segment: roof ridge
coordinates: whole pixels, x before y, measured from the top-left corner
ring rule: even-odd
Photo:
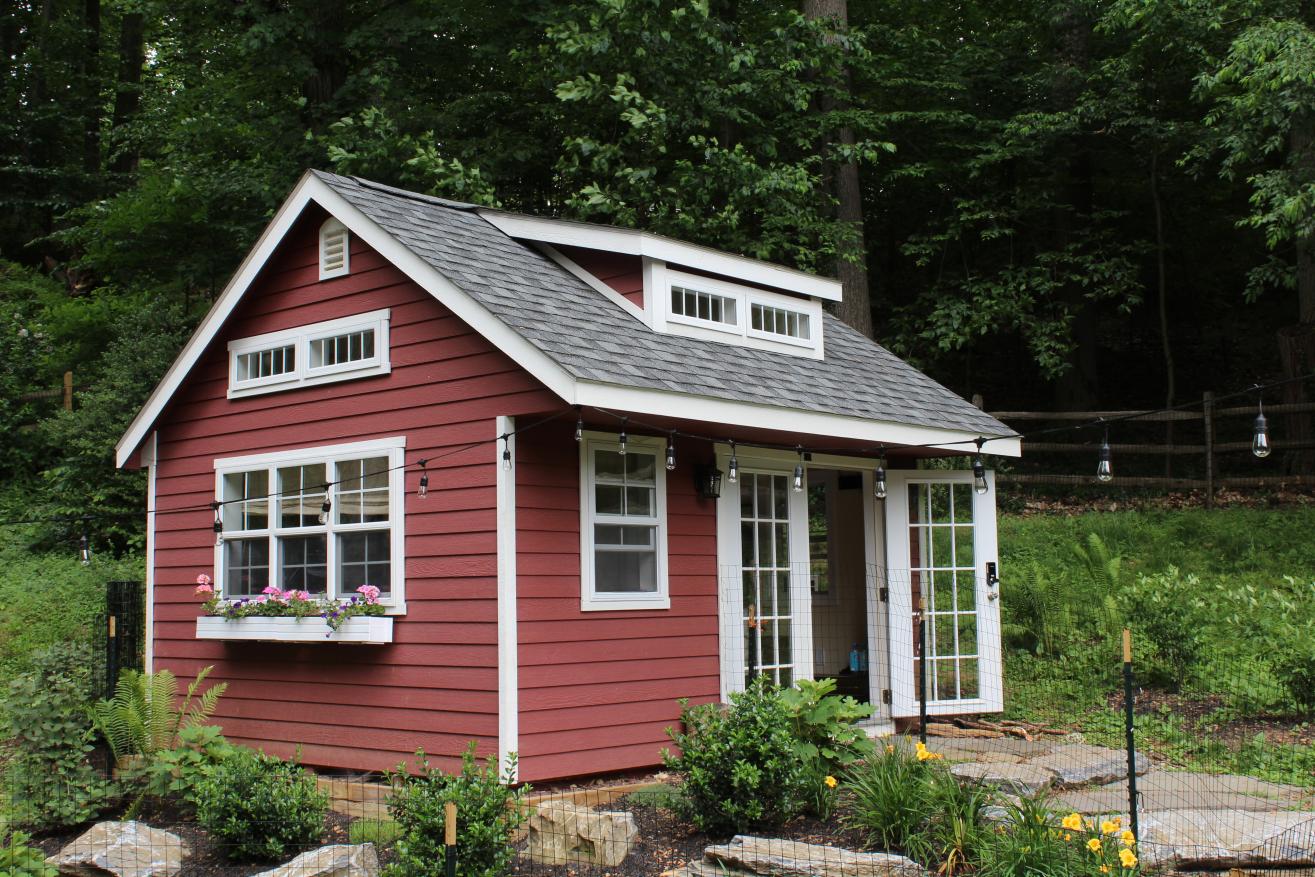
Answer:
[[[363,188],[381,192],[410,200],[471,212],[481,209],[480,206],[472,203],[456,201],[413,191],[382,183],[354,175],[341,175],[316,169],[312,172],[323,177],[330,177],[340,180],[348,180]]]

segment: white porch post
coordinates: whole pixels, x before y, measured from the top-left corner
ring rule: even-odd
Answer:
[[[509,435],[506,445],[514,464],[509,471],[502,466],[502,442],[494,442],[494,463],[496,471],[497,525],[498,706],[498,744],[500,773],[514,783],[518,777],[512,767],[512,756],[519,748],[518,645],[517,623],[516,458],[515,417],[499,416],[496,420],[496,436]]]

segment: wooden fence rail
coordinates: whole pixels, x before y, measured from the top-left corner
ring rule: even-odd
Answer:
[[[1121,486],[1204,491],[1207,508],[1211,506],[1217,488],[1276,488],[1282,486],[1315,486],[1315,475],[1219,477],[1217,466],[1217,454],[1251,450],[1251,441],[1216,442],[1215,433],[1220,418],[1254,418],[1257,412],[1256,405],[1217,407],[1213,393],[1207,392],[1202,397],[1201,410],[1163,411],[1112,410],[1102,411],[994,411],[991,415],[1004,422],[1094,422],[1102,419],[1127,423],[1200,423],[1200,431],[1191,443],[1156,443],[1134,442],[1110,444],[1111,451],[1117,455],[1148,455],[1178,458],[1203,457],[1204,478],[1142,476],[1117,476],[1117,483]],[[998,476],[1001,481],[1021,484],[1064,485],[1091,484],[1093,475],[1018,473],[1003,473]],[[1093,452],[1092,442],[1030,440],[1023,441],[1024,454],[1068,454]],[[1266,415],[1315,413],[1315,403],[1287,403],[1265,406]],[[1279,451],[1309,451],[1315,449],[1315,442],[1282,443]],[[973,402],[981,406],[981,396],[976,396]],[[1096,426],[1090,433],[1096,435]]]
[[[73,407],[74,385],[72,371],[66,371],[63,376],[63,382],[61,387],[52,389],[29,392],[18,397],[20,401],[39,401],[44,399],[61,398],[64,410],[71,411]]]

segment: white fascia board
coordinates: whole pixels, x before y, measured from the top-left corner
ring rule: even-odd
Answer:
[[[840,281],[762,261],[635,230],[507,213],[483,208],[478,214],[511,237],[561,245],[643,256],[793,292],[802,295],[838,302],[843,297]]]
[[[892,449],[898,446],[922,446],[966,454],[975,450],[971,443],[979,434],[963,430],[918,426],[714,398],[608,384],[579,381],[572,401],[576,404],[629,412],[744,427],[855,440],[887,445]],[[1018,437],[987,437],[984,453],[1000,456],[1022,456]]]
[[[294,188],[210,310],[116,445],[116,463],[123,467],[242,298],[281,241],[310,201],[317,203],[431,295],[563,399],[571,398],[573,380],[561,367],[417,256],[320,179],[307,172]]]

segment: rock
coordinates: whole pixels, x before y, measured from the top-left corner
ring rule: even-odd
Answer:
[[[857,852],[836,847],[776,839],[736,835],[729,844],[709,846],[705,850],[705,861],[711,864],[774,877],[926,877],[926,870],[910,859],[895,854]],[[704,877],[696,872],[692,877]]]
[[[190,854],[190,850],[177,835],[134,821],[128,822],[99,822],[45,861],[62,874],[74,877],[104,877],[108,874],[117,877],[173,877],[180,873],[185,858]]]
[[[1150,811],[1183,809],[1196,810],[1238,810],[1261,811],[1311,809],[1310,791],[1297,786],[1272,783],[1245,776],[1220,775],[1152,770],[1137,781],[1141,810]],[[1127,780],[1121,779],[1108,785],[1061,793],[1052,799],[1052,807],[1063,812],[1074,811],[1090,814],[1113,812],[1128,807]]]
[[[1092,784],[1105,784],[1127,777],[1127,757],[1124,751],[1081,744],[1070,744],[1055,747],[1049,754],[1032,759],[1026,763],[1053,771],[1056,777],[1056,785],[1060,788],[1072,788]],[[1145,774],[1151,765],[1144,755],[1138,753],[1136,757],[1136,768],[1138,775]]]
[[[1177,869],[1221,870],[1231,868],[1291,868],[1315,865],[1315,811],[1290,811],[1169,810],[1140,813],[1140,853],[1145,867],[1171,866]]]
[[[974,782],[984,785],[994,786],[1005,792],[1025,796],[1029,796],[1048,789],[1055,782],[1055,775],[1052,771],[1027,763],[1015,764],[1001,763],[970,762],[952,765],[950,769],[951,774],[961,781]]]
[[[616,866],[622,862],[638,839],[638,831],[631,813],[620,811],[597,811],[560,799],[551,799],[541,803],[528,821],[528,845],[525,855],[536,863],[548,865],[589,864]]]
[[[325,846],[302,854],[280,867],[259,873],[254,877],[377,877],[379,870],[378,858],[373,843],[355,845],[342,844]]]

